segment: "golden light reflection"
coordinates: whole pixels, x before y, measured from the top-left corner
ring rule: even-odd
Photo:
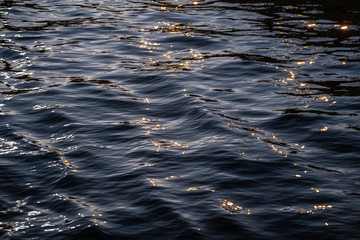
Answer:
[[[67,160],[63,157],[63,152],[59,151],[55,151],[60,155],[61,162],[67,167],[70,168],[72,172],[78,172],[78,170],[76,170],[74,166]]]
[[[152,59],[151,57],[149,60],[151,64],[156,70],[169,72],[190,71],[200,70],[203,68],[202,63],[204,62],[204,58],[200,52],[193,49],[190,49],[182,51],[169,51],[163,54],[164,60]]]
[[[315,23],[309,23],[308,26],[310,28],[316,27],[318,25]]]
[[[196,191],[200,189],[199,187],[191,187],[187,189],[185,190],[187,191]]]
[[[302,209],[295,211],[301,214],[314,214],[314,212],[324,210],[333,208],[333,206],[331,205],[317,205],[313,206],[313,209],[307,209],[309,210],[303,209]]]
[[[155,131],[157,131],[164,130],[168,128],[168,126],[166,126],[156,123],[157,121],[153,119],[149,119],[149,118],[144,117],[139,120],[134,121],[130,122],[120,122],[120,124],[128,124],[136,126],[141,126],[142,129],[145,129],[144,133],[146,134],[144,135],[149,135]],[[148,100],[149,102],[151,101],[149,100]]]
[[[335,24],[334,27],[341,30],[347,30],[350,28],[348,27],[350,26],[346,25]]]
[[[290,72],[290,78],[287,78],[287,80],[295,80],[295,76],[294,72],[290,71],[289,74]]]
[[[325,101],[323,102],[328,102],[331,98],[326,96],[323,96],[314,98],[316,100]]]
[[[63,164],[70,168],[74,168],[73,167],[69,162],[70,161],[66,160],[63,156],[61,156],[61,160]],[[75,169],[74,171],[76,171]]]
[[[153,185],[151,186],[156,186],[155,179],[151,178],[147,178],[147,180]]]
[[[191,7],[198,4],[198,2],[192,2],[186,3],[184,0],[182,5],[178,0],[160,0],[158,1],[152,1],[153,3],[160,4],[160,10],[166,13],[172,11],[176,11],[179,9],[186,7]]]
[[[75,168],[73,164],[66,159],[65,159],[64,155],[64,151],[73,150],[78,148],[74,146],[70,148],[61,150],[61,149],[54,148],[48,143],[46,141],[33,138],[31,135],[24,132],[20,132],[22,133],[16,133],[17,135],[22,137],[27,143],[34,145],[44,150],[51,152],[55,152],[55,153],[59,154],[61,162],[64,165],[68,168],[70,168],[72,172],[79,172]],[[73,135],[68,135],[70,136],[65,136],[57,138],[55,138],[54,142],[60,142],[72,136]],[[3,139],[0,138],[0,144]],[[17,150],[17,147],[15,146]],[[0,153],[1,155],[1,150]]]
[[[108,222],[97,219],[95,218],[98,217],[102,217],[102,214],[98,214],[97,217],[96,214],[94,214],[92,215],[93,219],[92,220],[95,226],[97,226],[102,225],[107,223]]]
[[[107,221],[103,220],[102,221],[103,215],[102,213],[99,213],[99,211],[96,207],[89,203],[84,201],[83,199],[76,196],[69,196],[57,193],[53,194],[53,195],[59,198],[59,200],[63,200],[70,201],[76,204],[80,207],[84,209],[86,209],[91,212],[88,214],[79,213],[78,212],[79,216],[88,218],[89,217],[96,227],[97,226],[102,225],[107,223]]]
[[[154,164],[148,163],[143,163],[139,164],[139,165],[147,167],[151,167],[155,165]]]
[[[283,72],[287,72],[291,75],[289,77],[283,78],[277,80],[275,81],[280,82],[286,84],[292,84],[294,83],[289,83],[290,80],[291,82],[295,80],[296,79],[296,75],[294,71],[291,71],[286,69],[282,69]],[[311,64],[310,62],[302,61],[299,61],[295,62],[295,63],[300,66],[303,65],[307,64],[307,63]],[[295,84],[297,84],[296,82]]]
[[[185,36],[192,37],[194,36],[192,29],[195,29],[195,26],[191,25],[191,23],[174,23],[162,21],[157,23],[159,24],[153,27],[155,31],[156,30],[162,32],[167,32],[172,34],[181,33],[185,35]]]
[[[325,126],[319,130],[323,132],[328,131],[328,127],[326,126]]]
[[[241,207],[236,205],[232,202],[222,198],[219,198],[220,206],[224,209],[231,214],[239,213],[243,210],[245,210]]]
[[[289,143],[283,140],[274,133],[264,130],[258,128],[246,127],[239,126],[236,122],[231,122],[226,124],[232,128],[239,129],[248,132],[253,137],[260,141],[261,141],[267,144],[270,150],[284,157],[288,157],[288,154],[293,153],[305,148],[304,144],[302,146],[297,143]],[[246,153],[238,153],[241,155],[245,157],[246,157]]]
[[[311,190],[313,190],[318,193],[320,192],[320,190],[315,188],[311,188]]]
[[[171,177],[167,177],[163,180],[169,180],[175,178],[175,176],[169,176]]]

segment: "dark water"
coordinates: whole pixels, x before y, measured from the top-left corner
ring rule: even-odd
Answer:
[[[165,1],[79,0],[1,0],[0,5],[0,102],[0,239],[9,239],[227,239],[360,239],[360,5],[358,1],[261,1],[207,0],[201,1],[169,0]]]

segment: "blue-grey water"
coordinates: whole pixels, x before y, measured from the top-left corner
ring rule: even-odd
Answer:
[[[131,239],[169,240],[174,239],[279,239],[283,240],[304,239],[329,240],[360,239],[360,5],[358,1],[347,1],[165,0],[0,0],[0,239],[104,240]]]

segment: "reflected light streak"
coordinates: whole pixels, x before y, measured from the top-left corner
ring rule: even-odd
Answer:
[[[314,204],[313,209],[305,210],[307,209],[302,209],[295,211],[301,214],[314,214],[314,212],[328,209],[333,208],[333,206],[331,205],[315,205]]]
[[[160,49],[159,48],[160,44],[158,43],[153,43],[148,41],[142,40],[141,39],[139,47],[145,49],[149,50],[149,52],[153,52],[152,50]]]
[[[231,214],[236,214],[240,213],[244,211],[246,211],[246,214],[249,215],[251,214],[251,210],[246,208],[244,208],[240,206],[235,205],[235,203],[225,199],[221,198],[219,198],[220,206],[225,210]]]
[[[318,193],[320,192],[320,190],[315,188],[311,188],[311,190],[313,190]]]
[[[57,151],[58,154],[60,155],[61,161],[66,167],[70,168],[72,172],[78,172],[73,165],[74,164],[71,164],[68,160],[63,157],[63,153],[61,151]]]
[[[327,102],[331,99],[330,98],[326,96],[322,96],[320,97],[314,98],[315,100],[319,100]]]
[[[328,130],[328,128],[329,127],[325,126],[319,130],[323,132],[324,132]]]
[[[154,26],[154,30],[158,30],[161,32],[167,32],[171,34],[182,33],[186,36],[191,37],[195,36],[192,34],[194,33],[189,32],[189,29],[191,32],[191,29],[195,29],[196,28],[189,23],[185,24],[186,23],[173,23],[162,21],[164,22],[158,22],[158,25]],[[164,27],[160,27],[159,25],[166,25]]]
[[[155,179],[151,178],[147,178],[147,180],[153,185],[151,186],[156,186]]]

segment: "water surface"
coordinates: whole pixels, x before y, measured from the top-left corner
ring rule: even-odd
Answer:
[[[291,1],[258,1],[214,0],[192,1],[178,0],[156,1],[88,0],[60,1],[2,0],[0,4],[0,125],[0,239],[7,239],[218,239],[360,239],[360,176],[359,171],[360,157],[360,7],[358,1]]]

